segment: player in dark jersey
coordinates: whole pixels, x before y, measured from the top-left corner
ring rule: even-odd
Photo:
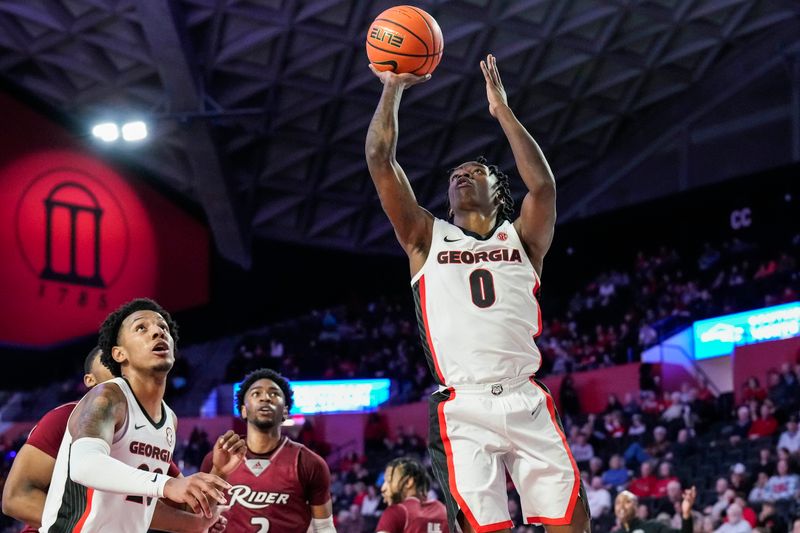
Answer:
[[[237,395],[237,408],[247,423],[246,443],[247,447],[245,460],[239,460],[217,442],[204,461],[200,471],[212,473],[227,480],[231,487],[228,491],[230,510],[224,513],[228,520],[228,530],[240,533],[307,533],[310,524],[314,533],[334,533],[330,489],[330,471],[322,458],[304,446],[289,439],[281,434],[281,425],[287,418],[293,402],[292,392],[287,380],[272,370],[261,369],[248,374],[243,381]],[[225,465],[221,470],[212,464]]]
[[[376,528],[377,533],[449,533],[446,507],[440,501],[427,499],[430,482],[424,466],[414,459],[400,458],[390,461],[385,470],[384,482],[381,491],[384,501],[388,506],[381,516]]]
[[[58,406],[45,414],[31,431],[26,441],[15,458],[3,489],[2,508],[3,513],[27,524],[22,533],[33,533],[40,528],[42,513],[56,458],[70,415],[77,404],[77,400]],[[94,347],[85,358],[83,382],[87,389],[113,378],[111,372],[100,361],[100,351],[98,347]]]
[[[78,402],[74,401],[58,406],[44,415],[34,427],[14,460],[3,490],[2,506],[3,513],[25,523],[25,528],[19,533],[36,533],[41,525],[42,514],[59,448],[70,416]],[[152,525],[161,531],[184,532],[203,532],[210,528],[209,533],[219,533],[225,529],[227,520],[217,514],[210,520],[203,516],[174,509],[158,502]],[[96,345],[84,360],[84,385],[89,389],[114,377],[108,368],[101,363],[101,350]],[[239,439],[229,431],[224,441],[232,448]],[[172,462],[167,475],[176,477],[181,475],[180,469]]]

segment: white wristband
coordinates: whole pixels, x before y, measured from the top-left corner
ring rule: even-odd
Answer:
[[[320,519],[314,518],[312,519],[313,529],[314,533],[336,533],[332,516],[328,516],[330,517]]]
[[[86,437],[75,440],[70,446],[69,471],[71,480],[87,487],[102,491],[135,496],[156,497],[161,498],[164,494],[164,487],[170,478],[169,476],[134,468],[110,456],[110,445],[104,440],[99,438]]]

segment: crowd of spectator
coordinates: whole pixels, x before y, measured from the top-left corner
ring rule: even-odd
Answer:
[[[696,319],[798,300],[800,284],[796,257],[800,243],[793,240],[785,251],[764,250],[736,238],[717,247],[707,243],[692,256],[664,246],[651,253],[638,252],[628,265],[603,272],[588,281],[582,289],[568,297],[544,297],[542,331],[536,340],[544,359],[538,375],[562,374],[637,361],[642,351]],[[248,337],[239,345],[228,366],[225,378],[227,382],[236,381],[249,370],[264,366],[272,368],[291,378],[317,379],[391,376],[398,388],[391,396],[399,403],[421,399],[434,388],[433,380],[420,346],[418,327],[409,295],[397,295],[395,300],[389,299],[321,311],[270,327],[268,334]]]
[[[763,390],[756,386],[758,400],[747,396],[737,405],[711,395],[702,384],[685,383],[678,391],[642,391],[621,401],[612,395],[604,412],[596,414],[579,413],[562,417],[570,448],[581,473],[593,519],[593,531],[601,533],[615,529],[614,497],[624,489],[639,497],[638,517],[659,520],[672,527],[680,529],[680,506],[683,490],[695,485],[698,495],[693,512],[694,532],[744,532],[797,533],[800,529],[800,434],[798,427],[798,404],[790,402],[776,409],[769,397],[787,393],[784,389],[796,386],[800,370],[786,367],[774,372],[780,378]],[[371,532],[384,505],[378,500],[383,466],[393,457],[412,455],[429,464],[423,438],[406,426],[392,432],[380,414],[373,414],[365,426],[365,454],[352,454],[332,463],[334,507],[338,530],[352,533]],[[516,524],[522,523],[518,497],[509,482],[509,511]],[[514,533],[540,532],[542,528],[520,525]],[[429,497],[440,497],[435,482]]]

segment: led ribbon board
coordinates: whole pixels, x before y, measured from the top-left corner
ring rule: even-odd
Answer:
[[[694,353],[695,359],[704,359],[732,354],[736,346],[789,338],[800,335],[800,301],[781,305],[738,313],[694,322],[693,327]]]
[[[350,380],[299,381],[291,381],[291,387],[294,393],[294,403],[290,415],[307,415],[319,413],[361,412],[374,410],[389,399],[391,383],[390,379],[352,379]],[[234,416],[240,416],[236,407],[236,399],[241,383],[235,383],[233,387],[233,406]]]

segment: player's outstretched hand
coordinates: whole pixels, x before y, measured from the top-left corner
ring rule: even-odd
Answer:
[[[231,488],[229,484],[215,475],[203,473],[197,473],[187,477],[170,478],[164,486],[164,497],[176,503],[184,503],[190,506],[195,513],[202,514],[209,519],[213,516],[212,501],[225,505],[226,500],[222,491]]]
[[[493,117],[497,117],[496,113],[498,108],[507,106],[507,96],[500,77],[495,58],[492,54],[488,54],[486,60],[479,63],[486,82],[486,90],[490,113]]]
[[[212,462],[213,466],[212,473],[224,479],[243,461],[246,453],[246,441],[233,431],[229,430],[217,439],[214,445]]]
[[[431,78],[430,74],[419,76],[409,73],[403,73],[399,74],[389,71],[379,71],[371,64],[369,64],[369,68],[381,82],[383,85],[391,84],[401,86],[403,89],[427,81]]]

